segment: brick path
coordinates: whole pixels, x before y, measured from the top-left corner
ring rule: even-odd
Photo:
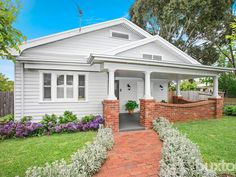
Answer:
[[[112,150],[108,154],[108,158],[104,164],[101,169],[94,177],[143,177],[158,176],[159,166],[159,162],[161,158],[161,142],[158,137],[156,133],[152,130],[146,130],[142,131],[138,131],[126,132],[115,133],[114,137],[115,139],[115,144]]]

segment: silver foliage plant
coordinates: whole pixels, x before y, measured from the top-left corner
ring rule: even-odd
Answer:
[[[163,140],[162,157],[160,164],[160,177],[216,177],[216,173],[213,171],[208,169],[203,163],[200,153],[199,148],[189,140],[186,136],[181,134],[177,129],[173,128],[171,123],[166,119],[161,117],[153,121],[153,129],[158,132],[160,139]]]
[[[74,154],[72,155],[70,164],[67,164],[64,159],[57,161],[54,162],[50,164],[46,163],[44,167],[32,167],[28,168],[25,174],[26,177],[89,177],[95,174],[101,167],[107,157],[107,151],[112,149],[114,142],[112,131],[110,128],[104,128],[100,127],[97,134],[96,138],[92,143],[88,144],[86,144],[85,148],[81,150],[79,150]]]

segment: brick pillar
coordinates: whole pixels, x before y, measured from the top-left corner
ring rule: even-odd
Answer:
[[[223,116],[223,112],[224,100],[223,98],[207,98],[210,100],[214,100],[215,102],[215,118],[221,118]]]
[[[184,99],[183,98],[183,96],[178,96],[174,95],[173,98],[173,103],[178,104],[180,104],[180,100]]]
[[[104,100],[103,103],[103,114],[105,121],[105,126],[110,127],[111,127],[114,132],[118,132],[119,130],[119,100]]]
[[[152,127],[152,121],[155,117],[155,100],[153,99],[140,99],[140,123],[147,129],[151,129]]]

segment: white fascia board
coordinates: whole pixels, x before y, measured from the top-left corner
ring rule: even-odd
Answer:
[[[128,20],[124,18],[120,18],[112,20],[103,22],[96,24],[91,25],[62,32],[50,35],[43,37],[38,38],[28,41],[24,43],[20,47],[21,52],[25,50],[26,49],[37,46],[60,40],[78,35],[79,35],[93,31],[94,31],[112,26],[113,26],[124,23],[125,24],[144,36],[147,37],[153,36]],[[18,54],[21,54],[16,51],[12,50],[11,53],[16,56],[20,55]]]
[[[101,71],[100,64],[88,65],[78,65],[72,64],[66,63],[68,64],[62,63],[44,63],[46,62],[36,63],[28,62],[24,64],[24,68],[27,69],[47,70],[58,70],[75,71],[82,71],[95,72],[99,72]]]
[[[201,70],[219,72],[225,72],[234,71],[234,69],[233,68],[229,68],[217,67],[203,65],[193,64],[183,64],[170,62],[156,61],[146,59],[136,58],[130,58],[118,56],[114,56],[104,55],[97,54],[97,55],[94,54],[90,56],[89,61],[91,63],[104,61],[109,62],[128,63],[143,65],[157,66],[161,66],[177,68]]]
[[[149,38],[147,38],[137,41],[135,41],[131,43],[126,44],[122,46],[117,47],[106,51],[102,53],[104,54],[115,55],[121,52],[123,52],[137,47],[142,46],[151,42],[157,41],[161,44],[167,47],[173,51],[175,53],[180,55],[185,59],[191,63],[193,64],[197,64],[201,65],[201,63],[200,63],[190,56],[172,44],[158,35],[156,35]]]
[[[154,36],[140,40],[129,43],[115,48],[108,50],[103,52],[103,54],[111,55],[115,55],[119,53],[133,48],[144,45],[151,42],[155,41],[157,37],[155,36]]]

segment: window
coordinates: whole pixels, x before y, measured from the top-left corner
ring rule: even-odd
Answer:
[[[84,99],[85,99],[85,75],[78,75],[78,98],[79,100]]]
[[[56,102],[65,101],[77,101],[86,100],[87,83],[86,78],[87,80],[87,74],[83,73],[69,72],[71,73],[56,71],[49,73],[42,73],[42,87],[41,95],[42,101],[58,101]]]
[[[44,73],[43,76],[43,100],[51,100],[51,74],[49,73]]]
[[[143,54],[143,57],[144,59],[157,60],[161,61],[162,60],[162,56],[158,55],[148,54]]]
[[[143,54],[143,58],[146,59],[152,59],[152,55],[148,54]]]
[[[57,75],[57,99],[73,99],[73,75]]]
[[[111,37],[119,38],[124,39],[129,39],[129,34],[124,33],[120,32],[111,31]]]

